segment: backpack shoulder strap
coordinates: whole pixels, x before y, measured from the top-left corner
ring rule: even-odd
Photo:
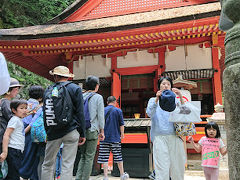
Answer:
[[[65,87],[72,83],[71,81],[66,81],[60,84],[64,86],[65,86]]]
[[[56,87],[61,88],[64,86],[65,87],[66,87],[73,82],[69,81],[66,81],[64,82],[57,82],[53,84],[48,87],[49,89],[52,88]]]
[[[84,101],[84,102],[89,101],[91,97],[92,97],[97,93],[94,92],[92,93],[90,93],[86,98]]]
[[[112,109],[111,107],[107,113],[106,112],[105,119],[105,123],[108,118],[111,112],[115,107],[113,105]]]
[[[51,84],[53,85],[48,86],[44,92],[44,94],[43,99],[45,96],[46,95],[50,92],[51,88],[52,90],[55,84]]]

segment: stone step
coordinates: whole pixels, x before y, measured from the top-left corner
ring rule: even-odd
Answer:
[[[201,171],[202,169],[201,162],[203,161],[199,160],[187,160],[187,168],[185,169],[190,170],[197,170]]]
[[[201,180],[202,178],[205,179],[204,177],[204,173],[201,169],[201,171],[197,170],[199,171],[193,170],[186,170],[185,173],[185,177],[187,177],[188,179],[185,178],[185,180],[195,180],[195,179],[197,180]],[[219,169],[219,179],[217,180],[229,180],[229,174],[228,169]]]

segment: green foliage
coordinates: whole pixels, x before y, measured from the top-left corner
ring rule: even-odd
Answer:
[[[45,23],[54,17],[59,14],[73,2],[76,0],[0,0],[0,28],[10,28],[23,27],[33,25],[37,25]],[[31,85],[40,85],[45,88],[51,84],[52,82],[29,71],[25,69],[10,62],[8,62],[8,66],[9,72],[11,77],[16,78],[20,83],[24,85],[20,93],[21,98],[28,99],[28,90]]]
[[[22,1],[16,0],[3,0],[0,17],[0,19],[2,19],[4,28],[21,27],[22,27],[41,24],[45,23],[54,17],[59,14],[73,2],[75,1],[73,0],[20,0]]]
[[[20,82],[20,84],[24,85],[24,86],[19,93],[21,98],[28,99],[28,90],[31,85],[40,85],[44,87],[45,88],[51,84],[52,84],[52,82],[31,72],[11,62],[8,62],[8,69],[11,77],[12,77],[16,79]]]

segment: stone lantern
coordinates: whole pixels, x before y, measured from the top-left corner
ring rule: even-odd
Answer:
[[[223,105],[222,105],[218,103],[218,104],[214,106],[215,113],[212,113],[214,114],[210,117],[206,119],[209,121],[213,121],[217,123],[219,125],[225,125],[225,113],[223,111]]]
[[[228,157],[229,173],[230,180],[236,180],[240,179],[240,150],[239,152],[240,144],[240,93],[239,89],[240,83],[240,26],[240,0],[221,0],[222,6],[223,15],[225,14],[232,22],[232,27],[230,26],[225,29],[227,29],[225,39],[225,69],[223,75],[224,104],[225,108],[226,118],[227,140],[228,153]]]

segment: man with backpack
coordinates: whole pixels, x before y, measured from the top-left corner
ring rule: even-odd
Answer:
[[[108,106],[106,107],[105,108],[105,125],[104,129],[105,137],[104,141],[100,141],[100,146],[99,150],[98,163],[103,164],[104,173],[104,177],[103,180],[108,180],[108,162],[110,151],[112,151],[113,155],[114,163],[117,163],[120,173],[120,178],[121,180],[125,180],[129,178],[129,175],[125,172],[124,172],[122,155],[121,150],[121,141],[124,137],[124,125],[123,114],[121,109],[115,107],[117,103],[115,96],[111,96],[107,98],[107,102]]]
[[[94,156],[95,158],[96,149],[98,141],[98,136],[100,140],[104,140],[104,104],[103,97],[99,94],[97,92],[99,88],[100,83],[99,82],[99,78],[95,76],[88,76],[86,80],[86,89],[87,91],[83,94],[84,104],[84,112],[86,124],[86,141],[84,145],[80,147],[79,152],[80,150],[80,160],[78,165],[78,169],[76,175],[76,180],[88,180],[90,176],[92,168],[93,162]]]
[[[64,66],[58,66],[49,72],[53,76],[56,83],[52,85],[47,88],[44,94],[43,106],[43,110],[44,124],[47,136],[47,141],[44,161],[42,167],[42,173],[41,180],[48,180],[53,179],[53,175],[56,157],[60,147],[63,142],[64,144],[62,155],[62,170],[60,180],[72,180],[72,176],[74,161],[76,156],[77,150],[78,145],[83,145],[85,142],[85,124],[83,108],[83,102],[82,89],[75,84],[68,81],[68,79],[74,77],[74,74],[70,73],[68,68]]]

